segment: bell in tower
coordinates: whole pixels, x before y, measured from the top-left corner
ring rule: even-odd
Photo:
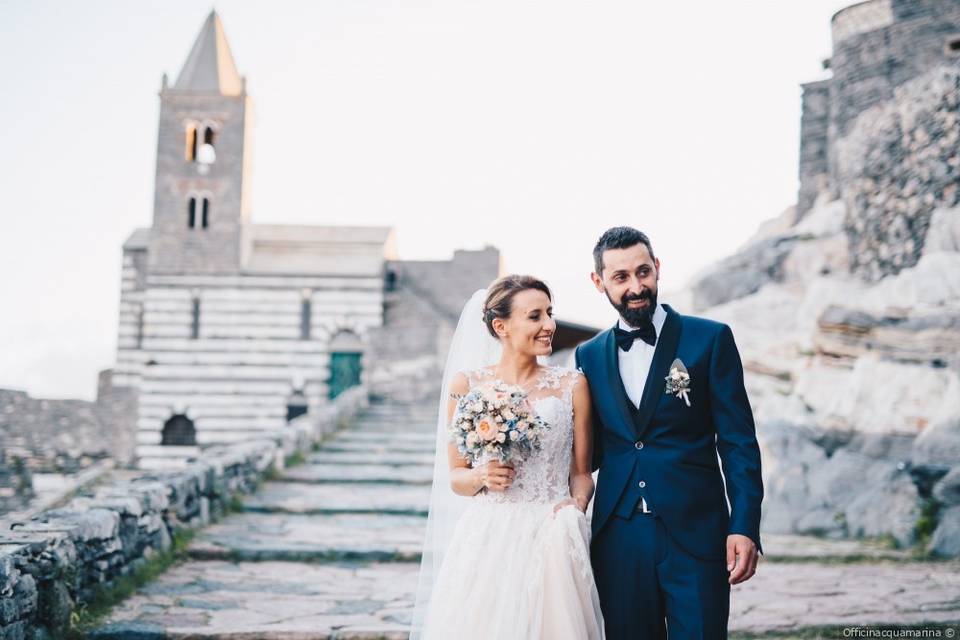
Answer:
[[[245,79],[239,75],[219,16],[212,10],[204,23],[174,84],[170,87],[164,74],[161,90],[153,224],[148,255],[151,271],[171,273],[237,273],[242,265],[244,230],[250,221],[249,190],[251,103],[245,87]]]

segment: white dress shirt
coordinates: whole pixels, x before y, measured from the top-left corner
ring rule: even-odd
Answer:
[[[640,339],[636,339],[628,352],[618,348],[618,358],[620,375],[627,395],[635,407],[639,407],[645,385],[654,356],[655,348]],[[652,322],[654,326],[658,340],[667,314],[659,302],[652,316]],[[636,330],[620,317],[618,327],[626,331]]]
[[[656,345],[652,346],[640,339],[636,339],[628,352],[618,347],[618,361],[620,374],[627,396],[636,407],[640,406],[645,385],[653,360]],[[658,303],[651,320],[655,329],[658,341],[666,317],[666,313],[661,304]],[[631,331],[636,329],[625,322],[621,316],[618,322],[618,326],[625,331]],[[648,506],[644,497],[637,509],[648,514]]]

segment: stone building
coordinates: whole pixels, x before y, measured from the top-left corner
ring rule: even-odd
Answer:
[[[833,16],[831,23],[833,53],[823,64],[832,73],[829,78],[803,84],[798,207],[800,216],[809,211],[818,192],[837,189],[837,161],[834,141],[847,135],[855,118],[870,107],[893,99],[897,88],[939,65],[957,65],[960,60],[960,4],[954,0],[867,0],[842,9]]]
[[[407,390],[389,388],[398,371],[423,381],[421,394],[436,386],[435,372],[457,319],[452,315],[474,290],[487,284],[500,273],[500,256],[496,248],[456,252],[452,261],[405,262],[395,259],[393,230],[386,227],[351,227],[253,224],[250,203],[251,99],[238,72],[219,17],[211,11],[173,85],[164,74],[161,89],[153,226],[134,230],[124,244],[116,366],[102,383],[114,407],[130,407],[126,419],[136,424],[136,454],[140,467],[172,466],[191,457],[206,445],[234,442],[282,428],[296,416],[319,409],[345,388],[363,381],[385,394]]]

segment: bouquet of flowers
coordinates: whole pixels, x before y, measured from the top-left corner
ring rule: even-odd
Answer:
[[[499,381],[488,390],[474,389],[459,399],[454,417],[449,428],[452,441],[456,443],[459,452],[473,464],[496,458],[502,463],[519,462],[527,458],[531,452],[539,448],[539,441],[548,425],[532,411],[527,400],[527,393],[521,387],[507,385]]]

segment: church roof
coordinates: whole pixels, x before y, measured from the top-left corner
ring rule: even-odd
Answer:
[[[384,259],[391,259],[394,254],[393,230],[388,227],[289,225],[253,224],[248,229],[252,245],[244,270],[248,273],[316,274],[373,277],[382,277]]]
[[[150,228],[137,228],[132,232],[123,245],[123,249],[128,250],[147,249],[149,246]]]
[[[211,11],[204,23],[196,39],[173,87],[176,90],[210,93],[232,96],[242,95],[243,90],[243,80],[238,72],[229,46],[221,20],[215,11]]]

